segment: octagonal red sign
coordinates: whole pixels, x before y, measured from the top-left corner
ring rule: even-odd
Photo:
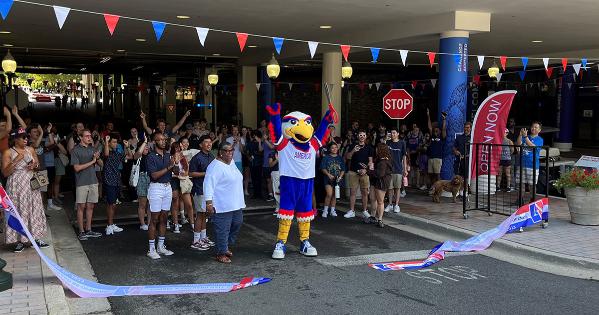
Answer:
[[[383,110],[389,118],[394,119],[404,119],[412,112],[413,108],[413,98],[406,90],[402,89],[391,89],[383,98]]]

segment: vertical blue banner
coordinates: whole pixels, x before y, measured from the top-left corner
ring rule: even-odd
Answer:
[[[463,132],[463,125],[466,119],[467,101],[468,47],[469,37],[441,37],[440,42],[439,67],[439,78],[438,82],[439,90],[438,116],[437,121],[441,120],[441,112],[447,113],[447,139],[444,150],[444,155],[441,172],[441,179],[450,179],[453,175],[453,171],[454,157],[452,149],[455,141],[455,134]]]
[[[560,129],[557,142],[568,144],[572,144],[573,136],[575,105],[575,86],[572,85],[575,81],[573,76],[574,72],[572,67],[568,67],[562,76],[561,93],[558,127]],[[570,86],[567,85],[571,82]]]

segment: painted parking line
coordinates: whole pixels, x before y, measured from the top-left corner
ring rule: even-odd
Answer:
[[[362,255],[341,257],[329,258],[321,258],[315,259],[318,263],[329,266],[341,267],[348,266],[365,265],[371,263],[401,261],[406,261],[418,259],[423,259],[427,257],[430,251],[428,250],[421,250],[417,251],[413,251],[393,252],[377,254]],[[446,257],[473,255],[477,253],[465,252],[461,253],[447,253]]]

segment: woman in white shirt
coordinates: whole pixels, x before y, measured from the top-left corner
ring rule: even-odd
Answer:
[[[239,233],[243,220],[242,209],[246,207],[244,199],[243,182],[243,176],[233,161],[233,153],[234,149],[230,143],[225,142],[220,145],[218,154],[215,160],[210,163],[206,171],[203,187],[205,206],[208,215],[212,216],[212,220],[215,232],[216,251],[217,250],[216,260],[223,263],[231,263],[231,258],[233,255],[228,246],[234,244]]]

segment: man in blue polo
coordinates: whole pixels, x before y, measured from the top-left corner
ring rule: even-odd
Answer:
[[[211,152],[212,146],[212,141],[208,135],[202,135],[199,140],[201,149],[191,160],[189,166],[189,173],[192,179],[193,184],[191,193],[194,207],[198,213],[194,225],[194,231],[193,242],[191,246],[191,249],[203,251],[207,250],[215,244],[207,237],[206,228],[206,209],[202,208],[203,202],[203,184],[206,170],[208,166],[215,158]]]
[[[148,230],[149,240],[149,249],[147,256],[153,259],[159,259],[161,254],[167,256],[173,255],[172,251],[168,250],[164,244],[165,239],[167,215],[171,208],[172,192],[170,184],[173,169],[179,162],[176,158],[172,158],[166,149],[166,143],[167,139],[165,135],[157,131],[153,137],[155,144],[155,149],[147,157],[147,172],[150,176],[150,184],[148,190],[148,198],[151,217]],[[156,249],[155,245],[156,224],[159,224],[159,241]]]
[[[539,136],[541,129],[541,124],[536,121],[531,124],[530,131],[530,136],[528,133],[528,129],[524,128],[520,130],[520,136],[517,138],[516,145],[522,145],[522,170],[517,172],[516,173],[516,181],[521,182],[529,186],[531,193],[534,187],[532,186],[537,184],[539,174],[540,162],[540,151],[545,141]],[[520,187],[524,187],[524,185],[520,185]]]

